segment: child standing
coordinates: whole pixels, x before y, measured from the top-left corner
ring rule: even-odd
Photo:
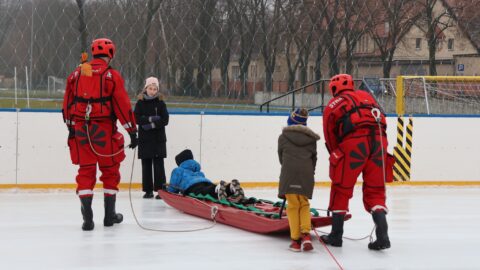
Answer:
[[[281,166],[281,170],[278,197],[287,200],[287,210],[286,210],[290,228],[290,234],[292,241],[288,249],[297,252],[302,251],[309,251],[313,249],[310,233],[311,227],[311,220],[309,199],[311,199],[314,187],[314,176],[317,158],[317,142],[320,138],[320,136],[307,127],[308,110],[301,108],[292,112],[287,121],[288,126],[283,129],[278,141],[278,153]]]
[[[143,198],[153,198],[153,190],[158,191],[166,182],[164,163],[164,159],[167,155],[166,150],[166,138],[165,127],[169,121],[169,114],[163,96],[160,92],[158,79],[154,77],[150,77],[146,79],[144,88],[142,92],[139,96],[134,110],[136,119],[139,126],[139,145],[138,158],[142,160],[142,186],[145,193]],[[155,199],[161,199],[158,194]],[[153,169],[153,180],[152,177],[152,167]]]

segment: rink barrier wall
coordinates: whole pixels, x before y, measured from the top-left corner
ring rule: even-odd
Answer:
[[[390,187],[403,186],[473,186],[480,186],[480,181],[405,181],[403,182],[399,182],[387,183],[386,185]],[[16,189],[29,190],[33,189],[52,190],[72,190],[76,189],[76,184],[17,184],[19,185],[11,184],[0,184],[0,189]],[[278,188],[278,182],[250,182],[246,181],[241,183],[242,187],[247,188]],[[119,187],[120,191],[124,191],[130,189],[138,191],[142,189],[141,183],[132,183],[132,185],[125,183],[120,183]],[[315,188],[330,188],[330,182],[315,182]],[[97,183],[95,187],[96,190],[100,190],[103,186]],[[361,186],[363,182],[359,181],[355,186]]]
[[[168,139],[167,146],[168,158],[164,161],[168,180],[171,170],[175,167],[174,156],[185,148],[190,148],[201,165],[208,178],[215,182],[223,180],[239,179],[245,187],[268,187],[277,186],[277,181],[280,171],[277,152],[277,141],[282,128],[286,125],[288,113],[278,113],[270,114],[251,112],[189,112],[172,110],[170,123],[166,130]],[[32,110],[0,109],[0,165],[0,188],[74,188],[77,166],[71,165],[66,141],[68,133],[59,110]],[[401,185],[480,185],[480,168],[474,154],[480,149],[480,115],[465,115],[457,116],[447,115],[439,116],[413,115],[415,123],[415,135],[412,152],[411,181],[402,182]],[[328,175],[328,154],[325,149],[322,131],[322,116],[318,113],[312,115],[308,121],[309,126],[323,138],[318,143],[318,158],[315,178],[318,186],[329,186]],[[121,166],[122,188],[128,187],[133,156],[133,150],[127,149],[127,157]],[[392,154],[396,139],[397,115],[387,116],[389,146],[388,151]],[[139,160],[135,158],[133,188],[139,189],[141,181],[141,168]],[[128,135],[120,128],[125,137],[128,143]]]

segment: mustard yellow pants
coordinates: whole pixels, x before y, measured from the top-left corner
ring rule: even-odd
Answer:
[[[296,240],[300,239],[301,234],[310,233],[311,227],[311,222],[310,205],[307,197],[302,195],[292,194],[286,194],[287,206],[286,210],[290,228],[291,239]]]

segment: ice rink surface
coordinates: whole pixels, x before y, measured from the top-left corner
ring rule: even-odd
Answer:
[[[32,190],[0,190],[0,270],[19,269],[161,269],[165,270],[178,269],[249,269],[302,270],[339,269],[312,231],[315,250],[308,253],[295,253],[288,250],[289,235],[262,235],[219,224],[210,229],[196,232],[170,233],[142,230],[136,223],[131,210],[128,190],[122,190],[117,197],[117,211],[124,214],[124,223],[109,228],[103,227],[103,194],[96,193],[94,199],[94,211],[95,231],[83,232],[80,227],[82,222],[79,201],[73,190],[54,190],[44,191]],[[388,205],[391,211],[387,217],[392,248],[380,252],[367,250],[368,240],[345,240],[342,248],[329,247],[343,269],[480,269],[480,187],[439,187],[395,186],[388,189]],[[132,191],[132,202],[135,213],[142,225],[148,228],[170,230],[185,230],[208,227],[213,222],[184,214],[174,209],[159,200],[144,200],[140,191]],[[350,210],[354,218],[345,223],[344,237],[359,238],[369,235],[373,227],[372,217],[363,210],[361,188],[356,188]],[[325,209],[328,201],[329,188],[316,188],[311,203],[312,207]],[[246,189],[247,195],[276,201],[276,189]],[[319,230],[329,232],[331,227],[324,227]]]

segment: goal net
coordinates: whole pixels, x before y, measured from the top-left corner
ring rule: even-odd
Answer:
[[[475,115],[480,114],[480,76],[401,76],[397,78],[397,113],[402,114],[451,114],[455,115],[464,114]]]
[[[65,90],[65,79],[56,77],[54,76],[48,76],[48,80],[47,87],[48,94],[63,93]]]

